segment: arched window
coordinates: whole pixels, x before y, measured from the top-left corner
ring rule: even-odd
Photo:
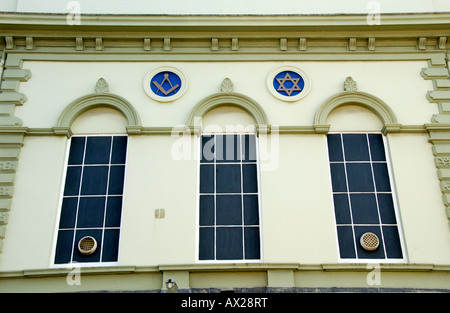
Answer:
[[[128,102],[117,96],[109,94],[94,94],[77,99],[64,110],[57,124],[57,129],[61,131],[65,129],[70,138],[68,144],[67,164],[62,195],[56,247],[54,260],[54,264],[87,263],[109,263],[118,261],[120,231],[128,138],[126,126],[139,126],[139,118],[134,110]]]
[[[244,96],[236,94],[219,94],[207,98],[198,104],[189,117],[188,124],[192,124],[195,118],[201,119],[199,182],[199,244],[198,261],[261,261],[261,235],[258,158],[256,124],[267,124],[266,116],[260,107],[252,100]]]
[[[316,125],[328,125],[327,139],[337,235],[339,248],[339,253],[341,260],[379,261],[387,261],[392,262],[404,260],[404,255],[396,204],[395,187],[393,183],[387,149],[386,139],[382,132],[385,128],[396,124],[396,119],[389,107],[380,100],[368,94],[351,92],[340,94],[331,98],[320,107],[316,116]]]

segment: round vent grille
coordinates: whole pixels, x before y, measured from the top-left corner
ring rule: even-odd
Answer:
[[[377,249],[379,245],[379,238],[374,233],[368,232],[362,235],[360,239],[360,244],[362,247],[364,249],[368,251],[373,251]]]
[[[78,249],[82,254],[87,255],[92,254],[97,248],[97,242],[93,237],[89,236],[84,236],[78,243]]]

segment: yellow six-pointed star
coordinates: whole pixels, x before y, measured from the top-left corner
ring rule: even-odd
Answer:
[[[278,91],[284,91],[289,95],[287,96],[291,96],[292,92],[296,91],[300,91],[302,90],[298,85],[300,78],[292,78],[289,73],[285,73],[287,74],[283,77],[285,78],[276,78],[277,82],[280,84],[277,90]],[[288,88],[287,89],[284,85],[285,82],[292,82],[292,87]]]

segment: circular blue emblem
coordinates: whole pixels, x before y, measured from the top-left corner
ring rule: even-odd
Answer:
[[[169,71],[161,71],[156,74],[151,78],[150,83],[150,87],[152,92],[156,95],[162,97],[169,97],[173,96],[179,92],[182,86],[182,81],[179,75],[173,72]]]
[[[276,91],[281,95],[287,97],[294,97],[301,93],[305,86],[305,82],[302,76],[298,72],[291,71],[285,70],[287,71],[282,71],[277,74],[273,79],[273,86]]]
[[[303,98],[308,94],[311,87],[310,80],[306,73],[300,69],[294,66],[283,66],[274,69],[268,74],[266,82],[268,90],[274,97],[280,100],[290,102],[294,102],[299,100]]]

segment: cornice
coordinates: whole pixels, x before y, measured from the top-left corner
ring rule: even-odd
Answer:
[[[166,30],[190,31],[197,30],[202,31],[270,30],[301,30],[305,31],[312,30],[342,30],[357,29],[361,31],[374,30],[378,31],[389,30],[410,30],[414,29],[447,30],[450,23],[450,13],[384,14],[380,16],[381,25],[367,25],[367,15],[363,14],[308,15],[115,15],[81,14],[81,25],[68,25],[66,14],[6,13],[0,11],[0,27],[5,30],[22,29],[32,30],[38,28],[45,30],[52,29],[86,31],[91,29],[102,30],[123,30],[130,31],[138,29],[150,31],[155,29]]]

